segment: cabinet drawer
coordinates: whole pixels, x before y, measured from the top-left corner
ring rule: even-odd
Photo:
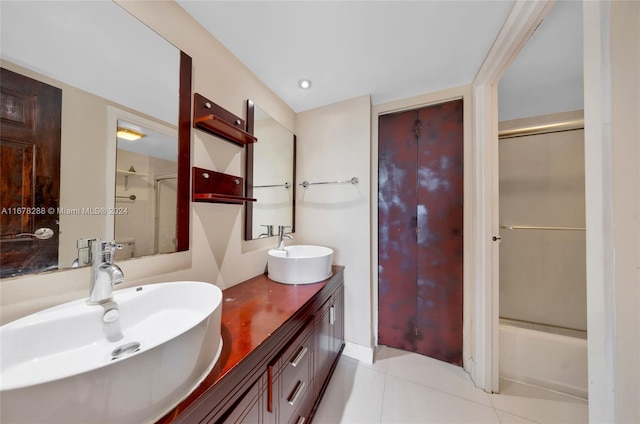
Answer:
[[[309,416],[314,402],[314,398],[310,389],[298,408],[294,412],[289,419],[288,424],[309,424]]]
[[[284,423],[289,422],[294,413],[303,405],[305,405],[309,393],[312,393],[311,387],[312,383],[312,350],[311,337],[307,336],[301,345],[288,356],[283,357],[283,368],[278,382],[279,390],[279,422]]]
[[[309,352],[307,352],[305,356],[311,354],[310,346],[305,344],[306,340],[312,332],[314,328],[314,324],[313,319],[310,319],[304,326],[302,330],[300,330],[284,350],[278,356],[274,364],[277,370],[277,374],[279,374],[292,365],[291,362],[293,362],[300,353],[301,347],[304,343],[308,348]]]

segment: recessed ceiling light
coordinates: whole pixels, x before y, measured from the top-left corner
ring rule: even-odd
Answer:
[[[311,81],[307,79],[302,79],[298,81],[298,86],[302,89],[310,89],[312,85]]]
[[[129,129],[120,127],[118,127],[117,132],[117,137],[123,139],[131,141],[137,140],[141,138],[145,137],[145,134]]]

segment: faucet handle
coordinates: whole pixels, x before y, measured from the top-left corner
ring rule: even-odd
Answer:
[[[266,229],[266,235],[271,236],[273,236],[274,232],[273,234],[274,226],[272,225],[268,225],[262,224],[261,226],[265,227]]]
[[[277,227],[280,235],[284,234],[285,233],[285,229],[289,228],[290,229],[294,227],[290,226],[281,225]]]
[[[115,250],[124,248],[124,246],[114,241],[109,241],[97,240],[93,242],[93,246],[95,250],[94,258],[100,262],[105,262],[112,263],[115,255]]]

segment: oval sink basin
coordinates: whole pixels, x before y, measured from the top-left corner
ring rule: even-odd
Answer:
[[[156,421],[183,399],[205,378],[218,359],[222,348],[221,331],[222,292],[217,286],[200,282],[173,282],[154,284],[114,291],[113,301],[100,305],[86,305],[85,299],[64,304],[44,310],[0,327],[1,361],[0,396],[3,422],[10,423],[140,423]]]
[[[310,245],[295,245],[285,247],[284,250],[276,249],[269,250],[268,255],[268,277],[276,282],[288,284],[308,284],[322,281],[331,276],[331,270],[333,250],[327,247]]]

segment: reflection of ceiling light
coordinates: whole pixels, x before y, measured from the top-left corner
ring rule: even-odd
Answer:
[[[131,141],[137,140],[144,137],[146,135],[132,130],[130,129],[118,127],[117,132],[117,137],[120,138]]]
[[[304,90],[311,88],[312,83],[311,82],[310,80],[306,79],[302,79],[298,81],[298,86],[302,89],[306,89]]]

